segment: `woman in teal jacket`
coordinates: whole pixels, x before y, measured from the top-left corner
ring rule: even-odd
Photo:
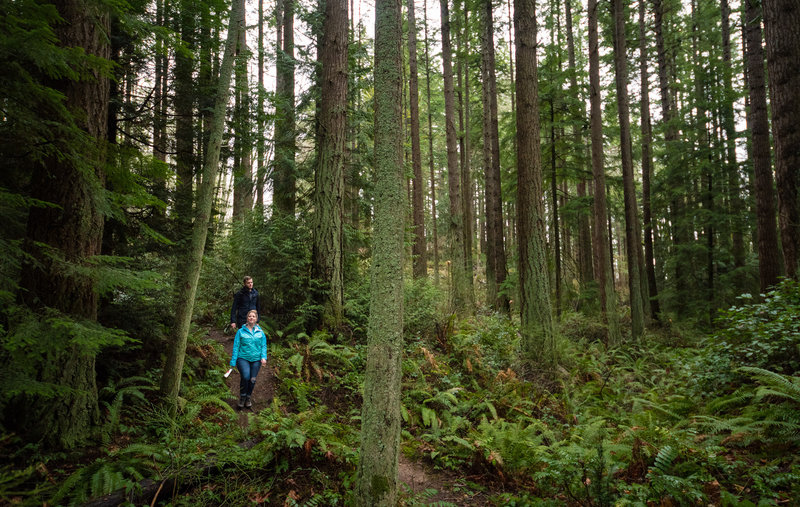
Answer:
[[[253,390],[260,367],[266,364],[267,356],[267,347],[266,336],[262,329],[257,325],[258,313],[254,310],[250,310],[247,315],[247,323],[239,329],[235,337],[230,365],[238,368],[240,375],[240,397],[238,403],[238,408],[253,407],[251,398]]]

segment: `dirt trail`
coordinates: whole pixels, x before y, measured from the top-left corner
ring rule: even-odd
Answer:
[[[260,369],[252,397],[253,406],[249,409],[245,408],[240,410],[237,407],[240,380],[238,370],[234,370],[225,382],[230,390],[230,395],[225,401],[239,413],[239,423],[245,428],[248,424],[248,413],[257,413],[265,408],[271,403],[275,390],[275,376],[271,361],[268,359],[267,364]],[[228,363],[232,354],[234,335],[226,335],[220,330],[213,328],[209,330],[209,338],[221,343],[224,347],[226,364]]]
[[[401,486],[402,493],[416,498],[427,504],[438,502],[447,502],[457,505],[467,505],[474,507],[490,504],[485,494],[469,494],[458,491],[458,486],[464,484],[464,479],[457,474],[430,469],[422,464],[410,461],[401,454],[398,473],[400,482],[406,486]],[[249,415],[257,413],[267,407],[272,401],[275,391],[276,376],[271,362],[268,358],[267,365],[260,370],[252,397],[253,405],[251,409],[238,409],[239,375],[237,369],[225,380],[231,394],[225,401],[239,414],[239,423],[243,428],[249,425]],[[226,364],[231,357],[234,339],[234,335],[226,335],[219,329],[209,329],[209,338],[221,343],[224,347]],[[430,495],[423,493],[428,490],[436,490],[435,494]]]

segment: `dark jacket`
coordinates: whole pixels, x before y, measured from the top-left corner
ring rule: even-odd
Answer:
[[[234,294],[230,320],[231,324],[235,322],[238,328],[247,323],[247,315],[250,310],[256,310],[259,314],[260,321],[260,304],[258,291],[254,288],[250,290],[244,287]]]

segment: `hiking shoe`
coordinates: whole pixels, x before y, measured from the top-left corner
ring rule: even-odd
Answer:
[[[241,396],[237,404],[238,408],[242,409],[245,405],[245,401],[246,397],[245,396]]]
[[[248,408],[252,408],[252,401],[250,396],[248,396],[246,397],[245,406]]]

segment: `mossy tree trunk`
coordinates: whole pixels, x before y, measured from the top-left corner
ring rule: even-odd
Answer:
[[[315,177],[314,200],[315,205],[312,277],[319,283],[315,296],[316,302],[323,307],[322,323],[326,328],[336,331],[341,327],[343,319],[343,266],[344,174],[346,131],[347,89],[347,46],[348,42],[347,21],[347,0],[326,0],[321,49],[321,100],[319,122],[319,136],[320,140]]]
[[[546,221],[543,206],[543,180],[541,163],[536,44],[535,0],[514,0],[514,17],[517,72],[516,80],[517,106],[516,122],[517,126],[517,139],[518,189],[517,202],[518,260],[522,345],[524,360],[530,365],[536,364],[550,368],[557,362],[547,266],[545,236]]]
[[[403,255],[404,221],[406,209],[404,186],[402,141],[401,40],[402,36],[400,0],[378,0],[376,4],[375,47],[375,201],[374,235],[367,359],[363,398],[360,457],[358,472],[356,502],[362,506],[396,506],[398,490],[398,458],[401,416],[400,412],[401,366],[403,331]]]
[[[220,70],[208,147],[206,151],[207,157],[204,163],[201,183],[197,193],[198,197],[195,216],[186,252],[179,259],[175,287],[175,323],[168,346],[166,362],[163,370],[160,387],[161,392],[170,410],[176,410],[186,347],[205,246],[213,201],[214,189],[219,166],[219,160],[225,121],[225,113],[230,92],[238,27],[244,22],[244,0],[234,0],[231,7],[231,14],[224,54]]]

